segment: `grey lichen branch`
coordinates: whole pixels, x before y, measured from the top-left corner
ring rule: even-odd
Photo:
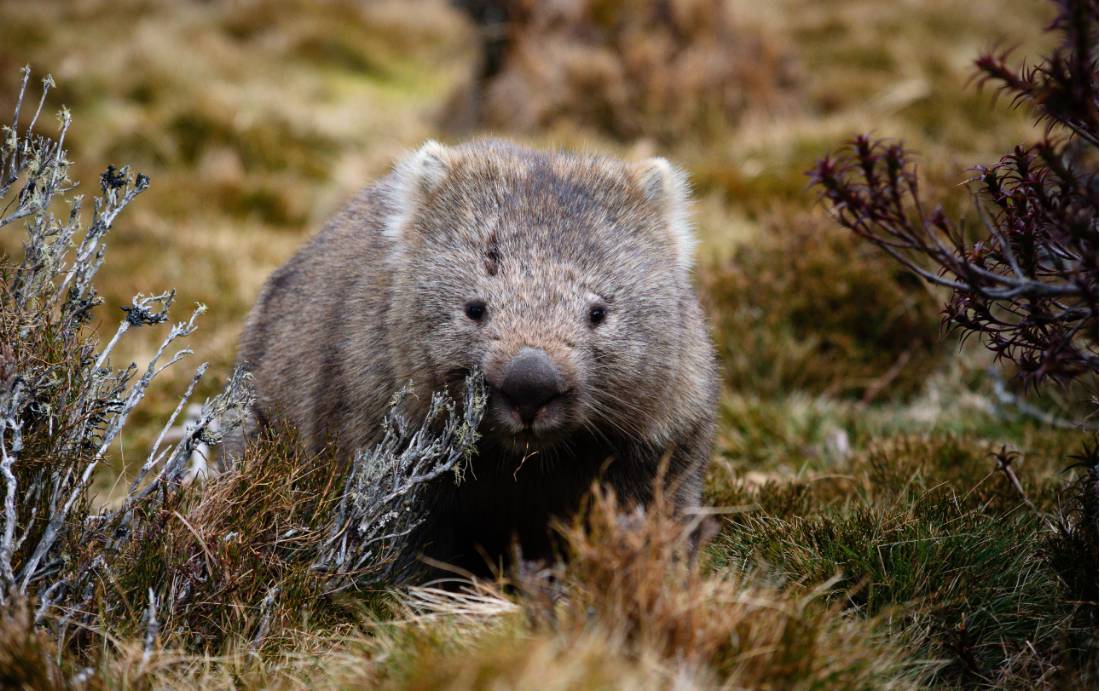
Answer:
[[[445,391],[433,395],[427,414],[418,426],[405,417],[402,403],[409,393],[406,389],[398,394],[384,422],[382,439],[374,447],[357,452],[348,473],[343,494],[331,524],[330,537],[321,550],[314,568],[337,574],[330,587],[334,591],[378,583],[401,583],[412,574],[416,565],[415,547],[408,538],[425,521],[431,506],[425,499],[427,486],[448,474],[460,483],[467,463],[476,452],[478,430],[487,400],[483,379],[478,372],[466,378],[463,403],[458,407]]]

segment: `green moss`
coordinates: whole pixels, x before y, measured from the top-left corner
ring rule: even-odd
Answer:
[[[370,44],[364,45],[362,37],[353,32],[345,31],[326,34],[306,36],[294,46],[294,51],[303,59],[321,67],[332,68],[350,71],[379,78],[388,76],[388,72],[384,65],[376,58],[377,52]]]
[[[181,111],[168,122],[167,131],[173,140],[181,162],[192,167],[198,162],[203,152],[210,149],[225,148],[236,152],[243,168],[249,171],[263,170],[276,172],[291,169],[299,174],[317,178],[327,172],[327,162],[335,150],[334,144],[322,136],[298,129],[279,119],[271,119],[241,127],[234,125],[233,114],[226,110],[194,108]]]

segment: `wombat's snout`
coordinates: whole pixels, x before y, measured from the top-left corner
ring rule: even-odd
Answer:
[[[540,349],[525,347],[515,356],[507,366],[503,380],[497,388],[507,406],[516,413],[525,426],[532,427],[539,413],[566,392],[562,377],[546,352]]]

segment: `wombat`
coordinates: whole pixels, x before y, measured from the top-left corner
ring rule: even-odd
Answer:
[[[689,193],[685,175],[660,157],[633,164],[596,156],[540,152],[496,139],[449,147],[430,141],[398,163],[393,173],[363,190],[288,262],[271,276],[246,322],[238,362],[254,376],[257,397],[250,424],[252,430],[283,416],[315,450],[332,444],[344,457],[375,442],[394,392],[409,383],[418,401],[427,402],[432,391],[453,386],[475,369],[483,371],[489,397],[476,458],[460,484],[450,477],[432,489],[431,514],[417,539],[425,559],[479,574],[518,545],[524,558],[551,557],[550,521],[571,516],[595,481],[611,487],[623,502],[649,502],[660,478],[680,511],[697,506],[712,444],[717,378],[712,346],[691,279],[693,237],[688,218]]]

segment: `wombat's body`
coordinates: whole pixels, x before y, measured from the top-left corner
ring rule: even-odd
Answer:
[[[247,322],[238,359],[255,377],[257,398],[250,430],[281,416],[296,425],[305,441],[317,449],[333,442],[342,455],[372,444],[394,392],[410,381],[419,401],[428,402],[431,391],[459,383],[469,370],[483,370],[490,395],[479,451],[462,483],[438,482],[420,541],[426,557],[481,572],[517,538],[525,556],[546,556],[550,518],[567,518],[596,479],[612,487],[624,501],[648,501],[663,464],[670,493],[682,510],[696,505],[712,441],[716,378],[710,342],[690,281],[691,237],[685,216],[686,190],[681,175],[660,158],[632,165],[608,159],[536,152],[494,140],[449,148],[430,142],[400,164],[392,175],[365,189],[290,261],[271,276]]]

